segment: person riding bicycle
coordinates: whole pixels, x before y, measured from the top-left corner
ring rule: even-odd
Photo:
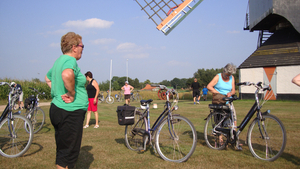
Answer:
[[[212,80],[207,86],[207,88],[212,94],[213,92],[213,104],[215,104],[215,100],[216,101],[220,103],[227,104],[221,99],[224,97],[230,97],[233,95],[235,95],[235,81],[234,76],[231,75],[236,73],[236,66],[231,63],[229,63],[223,68],[223,72],[216,75]],[[237,123],[237,119],[236,112],[232,102],[232,107],[234,124],[236,127]],[[237,144],[237,148],[240,150],[241,148],[239,144]],[[220,136],[220,142],[222,142],[222,136]]]
[[[133,87],[130,85],[129,85],[128,81],[125,81],[125,85],[120,89],[124,90],[125,103],[128,105],[130,105],[130,101],[131,91],[135,88]]]

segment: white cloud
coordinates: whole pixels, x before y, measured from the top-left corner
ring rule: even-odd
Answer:
[[[134,43],[133,43],[125,42],[127,43],[123,43],[117,46],[117,50],[121,52],[132,52],[140,50],[138,46]]]
[[[235,31],[227,31],[227,33],[232,34],[237,34],[241,32],[239,31],[233,30]]]
[[[130,58],[130,59],[134,58],[139,59],[143,58],[147,58],[149,57],[149,53],[146,51],[152,48],[151,47],[147,45],[145,46],[139,46],[134,43],[126,42],[127,43],[123,43],[117,46],[116,50],[120,53],[123,53],[126,54],[122,56],[125,58]]]
[[[188,62],[182,62],[174,60],[172,60],[166,63],[168,64],[166,65],[171,66],[189,66],[192,65]]]
[[[124,56],[123,57],[123,58],[132,59],[137,59],[148,58],[149,56],[149,54],[147,53],[138,53],[134,54],[130,53],[132,54],[128,54]]]
[[[115,22],[112,21],[108,21],[96,18],[90,18],[92,19],[87,19],[83,21],[83,20],[72,21],[68,21],[65,23],[62,24],[67,27],[86,28],[110,28],[113,23]]]
[[[108,44],[116,42],[116,40],[115,39],[111,39],[104,38],[100,39],[97,39],[92,41],[93,44],[100,44],[105,45],[103,44]]]
[[[60,47],[60,43],[52,43],[48,46],[52,47],[57,48],[55,47]]]

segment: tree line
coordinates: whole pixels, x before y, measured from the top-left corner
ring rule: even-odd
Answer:
[[[128,76],[128,81],[130,85],[131,85],[136,89],[140,89],[144,88],[147,84],[152,84],[154,83],[164,85],[169,87],[173,87],[175,89],[189,89],[191,85],[194,80],[196,77],[201,87],[206,86],[212,80],[215,75],[222,72],[224,68],[218,69],[205,69],[201,68],[203,69],[198,69],[193,75],[193,77],[187,78],[181,78],[181,79],[176,77],[173,79],[169,81],[170,80],[164,80],[158,83],[156,82],[151,82],[148,78],[145,82],[140,82],[138,78],[133,79],[129,77]],[[111,81],[111,84],[112,90],[121,90],[121,87],[124,86],[125,82],[127,79],[127,77],[120,77],[114,76]],[[101,82],[99,83],[99,87],[101,91],[105,91],[109,90],[110,81],[108,79],[107,81]],[[237,73],[233,75],[236,83],[239,82],[239,71],[237,71]]]

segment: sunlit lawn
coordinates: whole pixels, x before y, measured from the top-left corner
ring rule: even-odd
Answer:
[[[284,124],[287,132],[287,145],[282,156],[274,162],[267,162],[254,158],[247,147],[244,142],[246,138],[247,126],[240,136],[243,145],[243,151],[237,151],[230,147],[225,150],[219,151],[208,148],[205,143],[203,135],[203,131],[205,122],[204,120],[209,113],[208,105],[210,102],[201,101],[199,105],[194,105],[192,101],[180,101],[177,113],[190,119],[196,128],[198,136],[198,140],[196,149],[194,153],[188,161],[183,163],[173,163],[162,160],[157,153],[156,155],[150,145],[145,153],[140,153],[129,150],[125,145],[124,136],[124,126],[119,126],[117,122],[117,117],[116,110],[118,105],[122,105],[123,103],[116,102],[110,105],[105,103],[98,104],[100,126],[97,130],[93,128],[95,123],[94,115],[92,113],[92,119],[90,123],[90,127],[84,130],[80,155],[75,168],[170,168],[265,168],[300,168],[300,133],[298,130],[300,127],[300,102],[290,101],[269,101],[264,105],[263,110],[270,109],[272,114],[280,118]],[[46,106],[42,109],[46,112],[46,123],[43,128],[39,133],[34,135],[33,143],[27,153],[22,157],[11,159],[0,157],[0,168],[55,168],[55,151],[54,130],[49,120],[48,110],[50,106]],[[247,114],[254,101],[235,101],[235,106],[238,117],[238,123],[242,121],[243,117]],[[158,103],[158,109],[151,108],[151,122],[153,123],[155,119],[163,109],[164,102],[156,100],[152,103]],[[133,102],[132,105],[139,106],[138,102]]]

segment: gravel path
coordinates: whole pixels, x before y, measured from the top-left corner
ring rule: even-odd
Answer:
[[[40,108],[42,106],[49,106],[51,102],[40,102],[39,104]],[[0,111],[3,111],[5,109],[6,105],[0,105]]]

